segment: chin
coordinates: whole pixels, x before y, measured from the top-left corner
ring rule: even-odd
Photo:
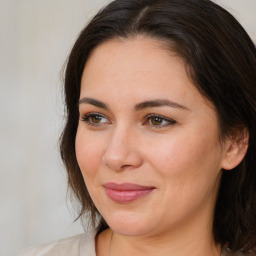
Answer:
[[[144,236],[150,233],[151,230],[147,227],[140,227],[137,225],[133,225],[131,224],[130,226],[124,225],[114,225],[116,224],[110,226],[110,227],[114,232],[124,236],[128,236],[135,237]]]
[[[109,216],[105,219],[110,228],[115,232],[122,235],[127,236],[142,236],[147,234],[154,230],[154,223],[152,223],[152,220],[147,220],[149,219],[145,218],[145,214],[141,213],[141,215],[130,214],[126,213],[122,214],[118,213],[120,214],[115,214],[115,216]]]

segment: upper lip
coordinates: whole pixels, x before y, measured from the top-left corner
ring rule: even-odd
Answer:
[[[155,189],[155,187],[153,186],[146,186],[137,184],[129,183],[118,183],[120,184],[113,182],[108,182],[110,183],[105,183],[103,186],[108,189],[120,191],[133,191],[144,190]]]

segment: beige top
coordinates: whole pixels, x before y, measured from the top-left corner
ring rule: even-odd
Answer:
[[[59,240],[42,245],[34,247],[29,248],[22,252],[16,256],[96,256],[95,247],[95,237],[96,233],[93,229],[93,231],[88,231],[84,234],[83,234],[68,238]],[[244,254],[240,253],[232,253],[228,251],[224,249],[221,256],[243,256]],[[245,255],[251,256],[255,256],[255,254],[247,254]]]
[[[63,239],[52,242],[45,244],[29,248],[19,253],[17,256],[96,256],[95,247],[95,236],[96,232],[94,231],[87,231],[86,233],[68,238]]]

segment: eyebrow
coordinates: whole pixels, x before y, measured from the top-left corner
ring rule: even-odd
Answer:
[[[179,109],[188,110],[188,108],[173,101],[165,99],[153,99],[155,100],[150,100],[139,103],[135,105],[134,109],[137,111],[148,108],[153,107],[161,107],[166,106]],[[106,110],[110,110],[109,109],[108,105],[98,100],[91,98],[85,97],[79,100],[79,105],[84,103],[85,104],[90,104],[100,108],[102,108]]]
[[[141,110],[146,108],[155,107],[160,107],[167,106],[169,107],[181,109],[188,110],[188,108],[184,106],[170,100],[164,99],[155,99],[153,100],[145,101],[141,103],[139,103],[135,105],[135,110]]]
[[[85,103],[93,105],[97,107],[102,108],[107,110],[109,109],[108,105],[102,102],[95,99],[90,98],[86,97],[83,98],[79,100],[79,105]]]

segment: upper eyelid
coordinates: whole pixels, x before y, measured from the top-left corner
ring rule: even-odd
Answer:
[[[152,117],[158,117],[168,122],[170,122],[177,123],[175,122],[177,121],[172,118],[167,117],[163,115],[154,113],[150,113],[148,114],[147,114],[143,117],[144,121]],[[80,114],[80,118],[82,119],[86,119],[84,118],[92,116],[94,115],[97,115],[102,117],[106,119],[111,121],[112,122],[110,118],[106,115],[98,112],[89,112],[85,114]]]
[[[155,114],[151,113],[153,114],[149,114],[145,116],[145,120],[147,118],[154,117],[158,117],[163,119],[164,120],[168,121],[177,122],[172,118],[170,118],[159,114]]]
[[[90,112],[86,114],[80,116],[81,121],[82,121],[88,124],[89,125],[93,125],[91,126],[98,127],[103,126],[107,124],[111,123],[111,120],[106,117],[106,116],[99,113],[94,112]],[[95,123],[90,120],[89,119],[94,116],[98,116],[103,118],[107,120],[102,123]]]
[[[109,119],[109,117],[101,113],[97,112],[87,112],[89,113],[81,114],[80,113],[80,117],[83,118],[88,117],[93,115],[97,115],[107,119]]]
[[[160,114],[152,113],[148,114],[147,115],[146,113],[145,118],[148,117],[152,117],[156,116],[161,118],[164,119],[169,120],[173,120],[173,119]],[[99,112],[89,112],[85,114],[81,114],[79,115],[83,117],[84,116],[94,115],[97,115],[108,118],[108,119],[110,118],[106,115]]]

